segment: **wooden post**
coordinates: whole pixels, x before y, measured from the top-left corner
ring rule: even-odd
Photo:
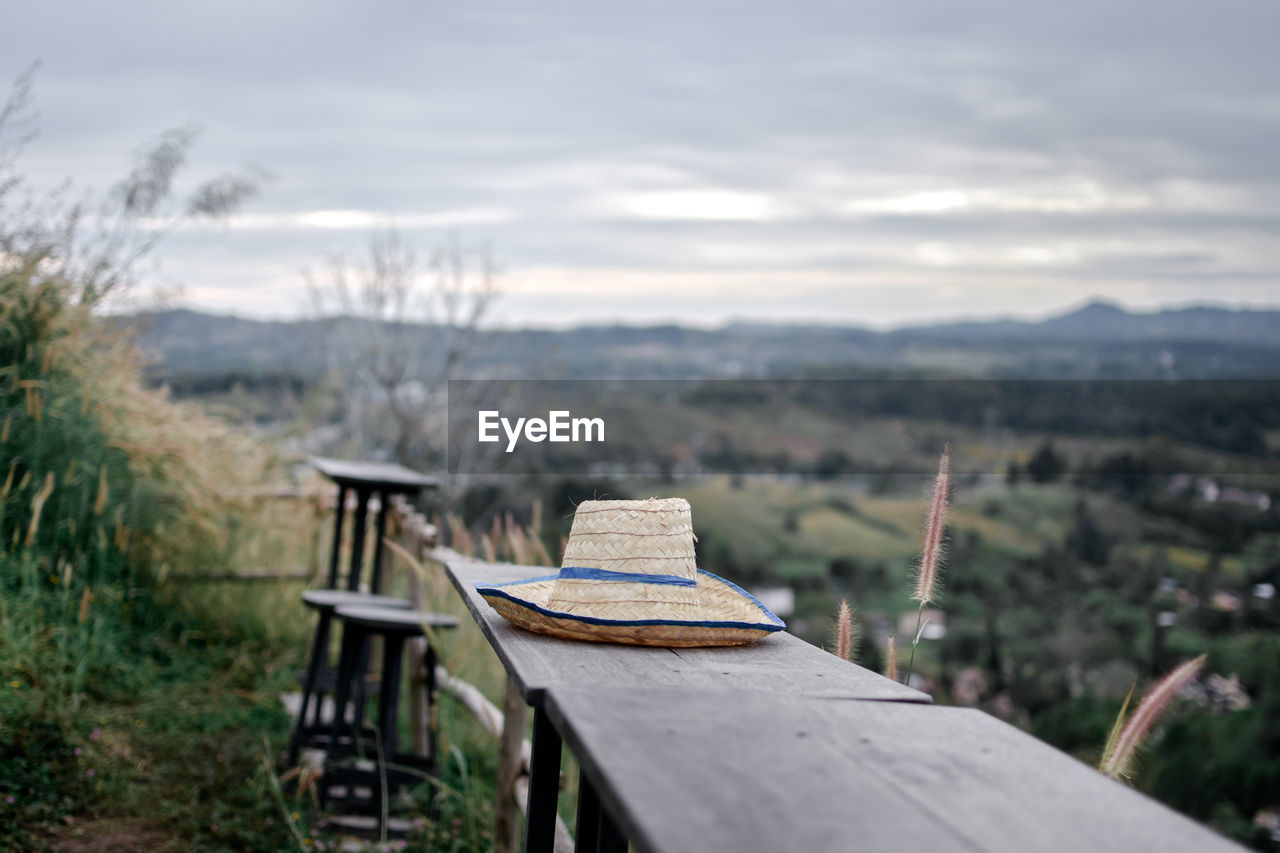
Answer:
[[[437,756],[431,755],[431,727],[430,710],[426,704],[427,674],[427,666],[435,664],[427,659],[428,642],[425,637],[418,637],[411,640],[410,653],[410,666],[411,676],[409,706],[409,723],[412,753],[416,756],[435,760]]]
[[[431,712],[426,703],[426,690],[428,679],[427,666],[434,664],[428,660],[428,641],[424,636],[411,640],[409,651],[411,679],[409,693],[409,726],[412,752],[416,757],[436,759],[431,753]],[[390,519],[398,543],[404,550],[415,558],[421,558],[422,546],[420,531],[401,496],[387,497],[388,505],[383,509],[390,512]],[[421,583],[416,571],[410,569],[408,576],[410,599],[415,609],[423,609],[423,596]]]
[[[384,591],[383,564],[385,557],[385,548],[384,539],[387,534],[387,518],[389,510],[389,501],[390,495],[384,491],[378,491],[377,495],[379,503],[375,524],[375,535],[374,550],[372,560],[372,574],[369,587],[371,592],[381,595]]]
[[[426,540],[425,530],[426,526],[424,518],[410,507],[402,496],[397,495],[391,498],[392,520],[397,524],[399,534],[398,541],[402,548],[416,559],[421,562],[429,544]],[[411,568],[407,575],[410,600],[416,609],[426,609],[425,588],[417,570]]]
[[[524,765],[524,737],[528,709],[513,680],[507,678],[503,709],[504,723],[501,740],[496,792],[494,848],[497,853],[519,853],[521,838],[518,828],[519,820],[517,806],[512,794],[516,779],[522,774]]]

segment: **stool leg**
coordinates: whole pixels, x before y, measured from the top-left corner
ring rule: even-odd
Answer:
[[[340,486],[337,499],[334,535],[331,552],[330,566],[327,585],[329,589],[335,589],[337,585],[342,539],[343,522],[346,514],[345,508],[347,492],[346,486]]]
[[[383,634],[383,667],[381,691],[379,697],[378,732],[381,754],[380,778],[386,781],[386,791],[380,785],[376,787],[373,804],[377,818],[377,831],[381,837],[384,830],[384,800],[390,800],[399,783],[398,778],[387,769],[386,765],[395,763],[397,744],[397,714],[404,635],[397,633]]]
[[[628,840],[625,833],[608,812],[608,810],[602,807],[600,813],[598,844],[597,849],[603,853],[627,853],[628,847]]]
[[[398,717],[398,701],[401,679],[404,635],[399,633],[389,633],[384,636],[383,672],[379,705],[380,711],[380,724],[384,761],[394,762],[398,747],[397,721]]]
[[[367,521],[368,504],[371,492],[357,488],[357,504],[354,522],[352,550],[349,567],[348,588],[351,592],[358,590],[363,563],[363,555]]]
[[[350,624],[344,624],[342,647],[338,675],[335,687],[335,706],[331,737],[331,751],[336,752],[339,746],[339,740],[346,723],[346,705],[351,696],[351,682],[357,675],[360,648],[363,638],[363,631]],[[358,740],[358,730],[353,737],[353,746]]]
[[[291,740],[288,767],[296,766],[301,743],[309,726],[307,722],[308,711],[315,692],[316,684],[322,663],[327,657],[331,618],[331,614],[326,610],[322,610],[319,615],[311,656],[305,676],[300,706]],[[315,712],[316,724],[320,722],[320,704],[317,699]]]
[[[561,738],[543,708],[535,708],[534,718],[526,821],[525,848],[526,853],[550,853],[554,848],[554,844],[562,744]]]
[[[586,775],[579,769],[579,786],[574,853],[597,853],[598,848],[601,810],[598,795]]]
[[[357,665],[354,677],[354,693],[353,726],[357,732],[363,732],[368,683],[367,678],[369,673],[371,648],[373,636],[370,632],[361,631],[358,650]]]

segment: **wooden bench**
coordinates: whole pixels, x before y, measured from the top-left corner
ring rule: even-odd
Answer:
[[[975,709],[859,701],[823,700],[765,691],[613,688],[606,690],[556,688],[550,692],[546,709],[606,808],[639,850],[740,853],[744,851],[1083,851],[1158,850],[1167,853],[1201,853],[1238,848],[1203,827],[1009,725]]]
[[[838,658],[783,631],[749,646],[712,649],[647,648],[568,641],[527,632],[507,624],[475,591],[476,582],[502,582],[550,574],[547,568],[482,563],[440,548],[435,554],[524,699],[534,710],[525,850],[552,850],[562,743],[567,743],[581,767],[576,850],[626,851],[628,841],[645,853],[697,851],[954,850],[989,851],[1240,851],[1236,845],[1034,738],[977,710],[933,706],[928,696]]]

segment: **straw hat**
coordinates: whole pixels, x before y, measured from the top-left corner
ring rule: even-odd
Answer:
[[[642,645],[685,647],[746,644],[785,627],[784,623],[748,593],[728,581],[696,568],[690,506],[683,498],[634,501],[588,501],[577,506],[560,573],[511,583],[476,585],[479,592],[507,621],[529,630],[574,639]]]

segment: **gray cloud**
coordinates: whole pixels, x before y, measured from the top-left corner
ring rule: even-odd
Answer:
[[[840,3],[456,4],[230,3],[216,4],[29,4],[0,36],[0,76],[14,77],[32,58],[45,62],[36,84],[42,134],[24,162],[34,181],[48,185],[66,175],[100,187],[122,172],[130,151],[163,128],[195,119],[207,128],[194,157],[196,178],[252,160],[280,176],[236,228],[185,231],[165,247],[164,278],[188,282],[195,304],[281,315],[296,310],[302,265],[316,265],[324,251],[358,249],[371,219],[401,221],[412,238],[431,243],[452,226],[467,239],[492,241],[512,272],[512,302],[532,319],[575,317],[788,316],[890,322],[954,313],[1047,312],[1097,292],[1139,304],[1195,300],[1274,303],[1280,198],[1280,54],[1273,46],[1280,10],[1270,2],[1074,3]],[[350,228],[316,228],[316,211],[359,211]]]

